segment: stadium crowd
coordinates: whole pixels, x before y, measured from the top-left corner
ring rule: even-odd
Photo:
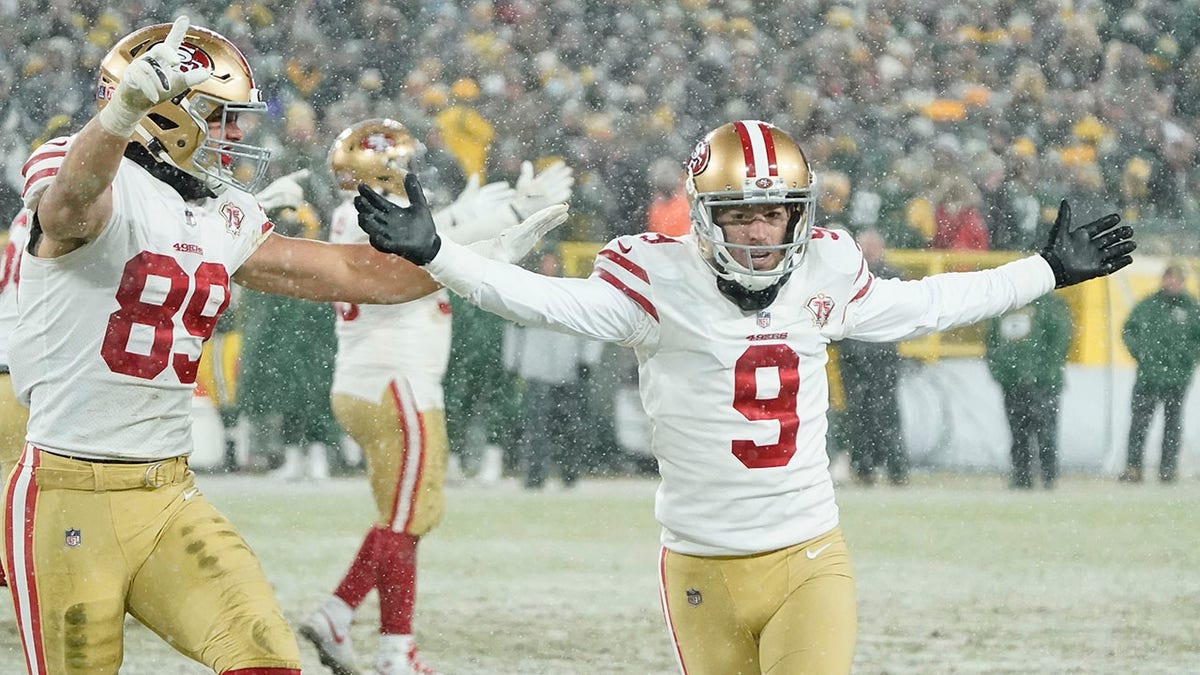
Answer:
[[[400,119],[429,144],[450,150],[462,170],[513,180],[522,158],[561,156],[578,172],[572,219],[562,237],[597,241],[646,228],[647,210],[667,157],[666,182],[701,133],[726,120],[761,116],[801,138],[833,199],[828,219],[852,228],[878,227],[893,247],[1022,249],[1040,241],[1062,195],[1104,210],[1116,205],[1127,220],[1171,237],[1173,250],[1195,245],[1200,173],[1194,166],[1200,100],[1200,5],[1169,0],[804,0],[782,4],[743,0],[594,1],[452,0],[420,3],[314,0],[173,3],[150,0],[46,0],[20,3],[4,0],[0,10],[0,124],[4,171],[0,205],[13,214],[20,166],[35,142],[76,129],[92,114],[98,61],[117,38],[150,20],[170,21],[180,9],[238,43],[254,65],[273,117],[258,130],[277,150],[275,176],[308,166],[320,178],[331,138],[350,122],[377,115]],[[328,214],[335,197],[329,177],[309,191],[317,213]]]

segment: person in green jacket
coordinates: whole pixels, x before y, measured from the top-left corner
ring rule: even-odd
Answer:
[[[1163,483],[1175,481],[1182,433],[1182,405],[1200,353],[1200,304],[1185,288],[1186,272],[1183,266],[1172,263],[1164,272],[1160,290],[1136,304],[1122,328],[1125,346],[1138,364],[1131,399],[1131,412],[1126,469],[1120,476],[1121,482],[1141,482],[1142,472],[1144,446],[1150,422],[1159,404],[1163,405],[1164,419],[1159,476]]]
[[[1065,302],[1057,294],[1048,294],[1023,307],[990,320],[986,338],[986,359],[991,373],[1003,392],[1004,405],[1011,436],[1011,467],[1010,488],[1030,490],[1033,486],[1033,447],[1036,442],[1043,485],[1047,490],[1053,487],[1058,475],[1057,451],[1059,414],[1066,359],[1072,332],[1071,315]]]

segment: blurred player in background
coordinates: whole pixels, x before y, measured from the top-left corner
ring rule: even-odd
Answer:
[[[687,183],[694,233],[678,238],[657,234],[618,237],[602,249],[588,279],[551,278],[482,258],[439,236],[428,209],[398,207],[364,187],[357,202],[360,226],[372,234],[371,244],[423,266],[450,290],[513,320],[631,346],[638,356],[642,401],[654,424],[653,449],[662,471],[655,512],[662,527],[661,601],[681,670],[687,673],[847,673],[851,670],[857,626],[854,578],[835,503],[825,447],[828,399],[827,344],[841,338],[895,341],[975,322],[1028,302],[1050,290],[1112,272],[1131,262],[1132,232],[1113,215],[1073,228],[1065,201],[1043,253],[986,271],[935,275],[916,282],[876,278],[847,232],[814,228],[813,176],[801,148],[782,130],[757,120],[723,124],[699,142],[688,161]]]
[[[266,109],[244,56],[230,41],[183,18],[141,29],[119,40],[101,62],[97,92],[99,112],[74,136],[55,138],[36,148],[23,168],[23,200],[33,214],[28,251],[22,256],[18,319],[8,358],[18,399],[31,407],[25,447],[5,486],[5,561],[26,668],[33,673],[115,673],[122,663],[124,616],[131,614],[183,654],[220,674],[293,675],[300,673],[299,648],[256,557],[228,520],[199,492],[187,463],[192,447],[190,409],[201,347],[229,302],[230,280],[254,289],[319,300],[385,303],[410,301],[438,289],[421,269],[369,247],[292,239],[276,234],[252,193],[269,162],[270,152],[244,140],[241,125]]]
[[[0,474],[7,476],[8,471],[12,469],[24,443],[28,409],[17,401],[12,385],[9,372],[10,344],[17,320],[17,286],[19,279],[19,267],[24,248],[28,241],[32,215],[28,209],[21,209],[10,225],[7,240],[0,249]]]
[[[19,266],[24,247],[27,243],[32,215],[27,209],[21,209],[10,225],[6,241],[0,249],[0,476],[6,477],[20,455],[24,443],[28,411],[25,405],[18,402],[11,381],[9,370],[9,344],[17,319],[16,287],[19,280]],[[7,586],[7,580],[0,565],[0,586]],[[0,546],[0,556],[4,552]]]
[[[378,515],[338,588],[301,624],[300,633],[316,645],[323,663],[339,675],[357,672],[357,658],[349,638],[352,615],[372,587],[379,592],[380,636],[375,672],[385,675],[434,672],[420,662],[413,638],[413,617],[416,594],[416,557],[419,540],[439,522],[445,508],[443,491],[448,451],[442,382],[450,352],[451,326],[449,296],[441,291],[406,304],[389,306],[337,303],[338,350],[331,398],[334,415],[345,431],[362,448]],[[459,244],[475,244],[482,255],[506,262],[518,262],[535,243],[536,238],[498,248],[486,240],[544,207],[569,200],[574,180],[571,169],[561,162],[552,163],[536,175],[527,161],[514,190],[504,181],[481,186],[474,175],[452,204],[434,214],[440,235]],[[388,119],[370,119],[351,126],[336,138],[330,153],[331,168],[347,199],[334,210],[330,241],[340,243],[367,243],[368,235],[358,226],[351,196],[356,186],[364,182],[395,203],[408,205],[414,196],[406,191],[405,178],[420,161],[422,147],[401,123]]]

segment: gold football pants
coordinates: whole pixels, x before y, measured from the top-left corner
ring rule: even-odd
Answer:
[[[690,556],[663,549],[660,564],[660,586],[663,609],[681,669],[689,675],[795,675],[813,673],[828,675],[850,672],[857,629],[854,580],[846,545],[839,527],[825,534],[783,550],[749,556],[709,557]]]
[[[219,672],[248,668],[300,668],[299,649],[256,557],[235,529],[194,486],[194,476],[183,457],[142,464],[99,463],[65,458],[28,446],[5,485],[6,567],[26,663],[31,673],[115,675],[122,661],[124,616],[128,612],[183,654]]]
[[[0,468],[5,476],[12,469],[21,453],[24,444],[28,415],[28,410],[18,402],[12,387],[10,374],[0,374]]]
[[[441,519],[445,507],[444,486],[448,448],[444,411],[436,408],[418,410],[409,387],[402,382],[393,382],[377,403],[344,394],[332,394],[331,404],[335,417],[342,428],[363,450],[370,485],[377,509],[378,526],[420,537],[430,531]]]

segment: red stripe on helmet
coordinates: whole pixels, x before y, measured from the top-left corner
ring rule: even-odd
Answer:
[[[734,128],[739,137],[742,147],[748,178],[771,176],[778,176],[778,162],[771,129],[767,124],[756,121],[747,122],[739,121],[734,123]],[[764,165],[765,173],[761,173],[757,170],[760,165]],[[760,147],[755,149],[756,141],[761,141]]]
[[[742,147],[744,158],[744,163],[747,169],[747,177],[754,177],[754,167],[755,165],[753,148],[749,136],[749,131],[744,122],[734,122],[734,128],[738,135]]]

